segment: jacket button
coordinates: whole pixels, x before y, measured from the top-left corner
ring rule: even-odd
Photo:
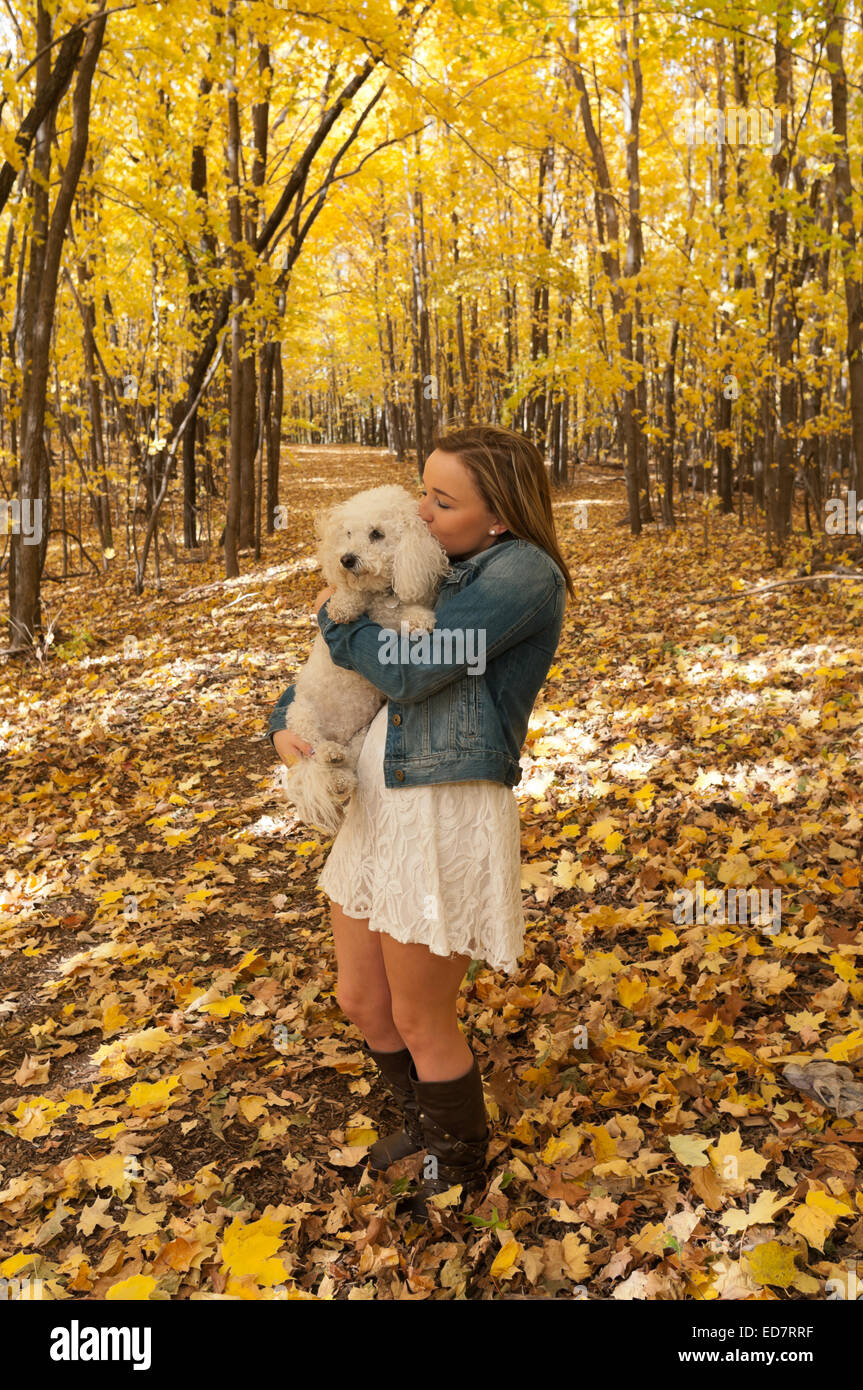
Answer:
[[[404,772],[400,769],[396,770],[394,775],[398,781],[404,781]]]
[[[401,721],[401,717],[400,714],[394,714],[393,717],[393,721],[392,721],[394,725],[400,725]]]

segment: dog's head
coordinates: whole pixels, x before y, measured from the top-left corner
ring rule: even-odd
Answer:
[[[421,602],[437,588],[437,582],[448,572],[449,563],[445,552],[418,514],[418,501],[400,485],[386,485],[361,492],[314,517],[319,546],[318,559],[328,584],[373,592],[393,591],[404,603]]]

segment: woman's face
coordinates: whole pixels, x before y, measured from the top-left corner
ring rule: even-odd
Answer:
[[[419,514],[451,560],[468,559],[492,545],[506,529],[498,518],[488,510],[484,501],[477,491],[471,474],[456,456],[435,449],[426,461],[423,473],[424,495],[420,498]],[[496,534],[489,534],[493,528]]]

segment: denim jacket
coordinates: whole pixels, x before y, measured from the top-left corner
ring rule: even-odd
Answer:
[[[334,664],[363,674],[388,699],[387,728],[383,767],[385,785],[390,788],[479,779],[517,786],[522,774],[519,759],[533,705],[554,657],[562,626],[566,592],[563,573],[546,551],[527,540],[505,536],[472,558],[452,562],[435,604],[435,633],[422,635],[427,647],[403,625],[399,634],[373,623],[366,615],[345,624],[329,619],[326,600],[318,611],[318,624]],[[268,737],[287,726],[287,713],[294,687],[287,688],[269,717]]]

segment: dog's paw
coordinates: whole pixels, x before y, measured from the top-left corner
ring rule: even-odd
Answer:
[[[345,761],[346,749],[341,745],[331,741],[319,740],[316,746],[315,755],[316,761],[326,764],[340,764]]]
[[[347,593],[338,593],[331,595],[327,603],[327,611],[332,621],[339,623],[351,622],[358,618],[365,612],[367,600],[349,592]]]
[[[431,631],[435,628],[436,615],[433,610],[422,607],[403,609],[401,616],[401,621],[406,622],[410,631]]]
[[[344,800],[349,799],[357,785],[357,776],[346,768],[345,770],[334,770],[332,782],[332,789],[335,795]]]

